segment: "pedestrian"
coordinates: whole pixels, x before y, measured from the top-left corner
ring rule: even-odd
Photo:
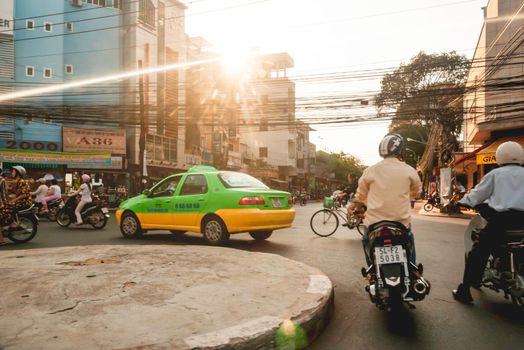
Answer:
[[[365,214],[364,223],[368,226],[384,220],[399,222],[409,231],[408,236],[411,242],[410,261],[416,264],[416,254],[413,234],[411,230],[411,213],[410,197],[418,197],[421,191],[422,183],[415,169],[399,159],[402,153],[404,145],[403,137],[398,134],[392,133],[386,135],[380,143],[379,148],[379,153],[383,160],[366,169],[359,180],[354,200],[347,208],[349,217],[355,212],[360,212],[363,208],[367,207]],[[366,232],[362,238],[366,260],[369,266],[371,262],[368,252],[369,248],[369,238]]]
[[[470,286],[480,286],[484,270],[491,253],[504,241],[506,230],[515,229],[524,229],[524,166],[524,151],[518,143],[510,141],[502,143],[497,149],[495,157],[499,168],[492,170],[482,178],[481,182],[460,200],[459,204],[476,209],[483,218],[487,220],[487,224],[479,233],[479,238],[470,251],[467,258],[462,283],[451,293],[457,301],[468,304],[473,303],[473,298],[470,292]]]
[[[33,192],[31,192],[31,196],[35,196],[34,201],[34,202],[38,203],[42,203],[42,199],[48,194],[49,188],[46,184],[46,180],[44,178],[40,178],[36,181],[39,185],[37,189]]]

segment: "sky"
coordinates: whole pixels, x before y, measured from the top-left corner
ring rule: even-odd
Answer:
[[[482,6],[486,6],[488,0],[324,0],[320,1],[304,0],[194,0],[185,2],[188,7],[186,14],[186,32],[191,36],[202,36],[224,52],[235,52],[257,47],[263,53],[287,52],[294,58],[295,67],[288,72],[290,78],[312,74],[348,72],[359,73],[366,71],[368,78],[363,80],[345,79],[332,80],[323,84],[308,84],[297,78],[296,89],[296,99],[314,99],[320,96],[354,96],[357,100],[365,95],[369,105],[363,108],[356,102],[355,107],[337,111],[337,116],[353,116],[377,114],[371,97],[380,91],[381,74],[375,74],[371,80],[369,74],[395,69],[402,62],[406,63],[419,52],[434,53],[455,51],[471,59],[479,37],[483,20]],[[366,165],[371,165],[379,161],[378,144],[387,131],[389,122],[365,122],[324,126],[312,126],[316,131],[311,133],[310,141],[316,144],[318,150],[348,153],[357,157]],[[301,118],[301,113],[297,111],[297,118]]]

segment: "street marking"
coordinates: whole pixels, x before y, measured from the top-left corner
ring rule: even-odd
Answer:
[[[323,295],[330,293],[332,289],[332,284],[329,278],[325,275],[310,275],[310,282],[307,291],[307,293],[318,294],[325,294]]]
[[[238,325],[217,331],[185,338],[184,341],[190,348],[204,348],[217,346],[227,344],[232,338],[239,338],[248,339],[258,334],[259,335],[274,328],[276,328],[281,324],[282,319],[272,316],[265,316]]]

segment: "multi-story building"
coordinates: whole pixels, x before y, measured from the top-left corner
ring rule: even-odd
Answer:
[[[471,153],[457,162],[456,171],[465,173],[468,177],[468,188],[476,182],[488,171],[496,165],[495,152],[498,145],[506,140],[514,140],[524,145],[524,116],[520,111],[524,102],[524,91],[521,87],[524,68],[522,57],[524,53],[524,0],[489,0],[487,5],[484,9],[484,22],[467,79],[466,92],[463,97],[464,117],[463,131],[464,135],[464,150]]]
[[[171,64],[185,63],[184,3],[174,0],[45,0],[6,0],[1,2],[0,13],[13,27],[0,31],[1,60],[0,67],[0,92],[82,81]],[[100,176],[104,174],[123,175],[129,183],[139,183],[133,179],[141,176],[145,169],[150,177],[159,178],[177,169],[186,169],[184,141],[184,74],[182,69],[170,69],[152,74],[88,85],[22,99],[1,105],[2,119],[0,130],[6,138],[11,136],[6,129],[18,125],[22,135],[34,122],[45,123],[45,130],[58,128],[60,132],[45,132],[28,144],[54,152],[49,157],[56,156],[56,151],[79,153],[86,152],[111,152],[111,164],[96,164],[85,160],[59,168],[62,173],[87,172]],[[15,141],[27,141],[26,137],[14,133]],[[56,167],[58,160],[50,158],[45,162]],[[58,139],[48,139],[50,134],[59,134]],[[145,158],[146,168],[140,163]],[[39,163],[27,166],[43,166]],[[49,142],[57,144],[48,147]]]

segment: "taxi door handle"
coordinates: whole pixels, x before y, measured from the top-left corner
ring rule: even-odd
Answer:
[[[171,203],[171,201],[169,200],[165,200],[164,203]]]
[[[206,200],[204,198],[201,198],[197,200],[201,202],[204,201]]]

